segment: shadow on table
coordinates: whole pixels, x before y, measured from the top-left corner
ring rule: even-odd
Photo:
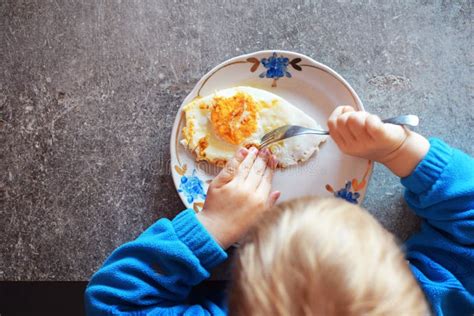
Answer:
[[[0,316],[23,315],[84,315],[83,295],[87,282],[0,282]]]
[[[66,315],[70,316],[81,315],[85,315],[84,304],[84,291],[88,282],[0,282],[0,316],[14,316],[19,315],[24,316],[35,315]],[[195,290],[205,293],[211,291],[222,289],[226,286],[226,282],[222,281],[205,281],[196,287]]]

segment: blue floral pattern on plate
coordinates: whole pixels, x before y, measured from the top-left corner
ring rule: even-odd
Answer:
[[[261,58],[261,64],[267,69],[258,76],[261,78],[275,78],[277,79],[285,76],[289,78],[292,76],[287,70],[289,63],[289,59],[285,57],[281,56],[277,56],[274,52],[271,57],[267,58]]]
[[[261,64],[265,69],[259,76],[261,78],[268,78],[273,79],[272,87],[276,87],[276,81],[283,77],[291,78],[292,76],[288,69],[289,64],[296,70],[301,72],[302,68],[298,63],[301,61],[301,58],[293,58],[292,60],[282,55],[278,55],[275,51],[272,55],[267,58],[261,58],[260,60],[254,57],[248,58],[246,61],[253,64],[250,70],[251,72],[255,72]]]
[[[188,203],[193,203],[195,200],[200,199],[204,200],[206,198],[206,194],[204,191],[203,183],[196,175],[196,171],[195,168],[190,176],[182,175],[179,186],[178,191],[184,194],[186,198]]]
[[[368,181],[368,177],[372,166],[372,162],[368,160],[367,168],[361,180],[354,178],[346,182],[344,187],[338,190],[334,190],[332,186],[328,184],[326,186],[326,190],[331,193],[337,198],[341,198],[351,203],[355,204],[359,204],[359,199],[361,195],[358,191],[362,190],[366,186]]]
[[[351,185],[352,187],[351,181],[347,181],[344,188],[342,188],[334,193],[334,196],[340,198],[344,199],[349,202],[357,205],[360,194],[357,192],[351,192]]]

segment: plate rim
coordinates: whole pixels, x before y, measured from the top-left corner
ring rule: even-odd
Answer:
[[[314,68],[319,69],[333,76],[346,87],[349,91],[357,106],[360,111],[366,111],[361,100],[358,95],[349,83],[338,73],[330,67],[313,59],[313,58],[298,52],[278,49],[273,50],[265,49],[232,57],[216,65],[202,76],[183,100],[177,110],[171,131],[170,140],[170,161],[169,161],[172,180],[176,191],[185,207],[189,208],[185,200],[185,198],[178,190],[179,184],[177,178],[174,173],[173,162],[172,160],[175,155],[176,147],[178,144],[178,139],[173,139],[183,117],[182,107],[189,102],[188,100],[191,95],[195,94],[194,98],[200,96],[199,93],[209,78],[216,72],[225,67],[235,63],[238,61],[245,60],[255,55],[268,54],[272,55],[274,53],[284,55],[290,55],[307,60],[315,66]],[[371,160],[364,159],[368,161],[369,166],[367,170],[367,185],[363,195],[357,204],[360,205],[364,202],[367,190],[373,173],[374,164]],[[180,164],[179,158],[175,157],[175,158]]]

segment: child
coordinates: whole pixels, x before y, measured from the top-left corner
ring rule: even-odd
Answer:
[[[405,197],[412,209],[424,219],[421,230],[405,244],[405,258],[390,234],[366,212],[355,205],[336,199],[301,199],[273,207],[280,193],[271,191],[271,180],[276,161],[267,151],[240,149],[212,183],[202,212],[196,214],[191,210],[185,210],[171,221],[164,219],[159,220],[136,239],[116,249],[92,278],[86,292],[86,309],[90,315],[128,314],[175,315],[328,315],[426,315],[429,309],[439,315],[472,315],[474,311],[474,159],[436,139],[428,141],[423,137],[398,126],[383,123],[375,116],[346,106],[335,109],[328,122],[331,136],[343,152],[383,163],[401,179],[407,190]],[[243,237],[253,225],[239,251],[229,296],[222,291],[208,292],[199,291],[196,286],[208,278],[212,269],[227,258],[224,250]]]

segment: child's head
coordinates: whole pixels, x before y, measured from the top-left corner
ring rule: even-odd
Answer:
[[[278,205],[268,212],[265,217],[248,235],[246,241],[241,248],[237,259],[233,285],[231,290],[229,311],[236,315],[421,315],[428,313],[428,309],[423,293],[413,277],[402,252],[391,235],[368,213],[359,207],[337,199],[325,199],[303,198]]]

